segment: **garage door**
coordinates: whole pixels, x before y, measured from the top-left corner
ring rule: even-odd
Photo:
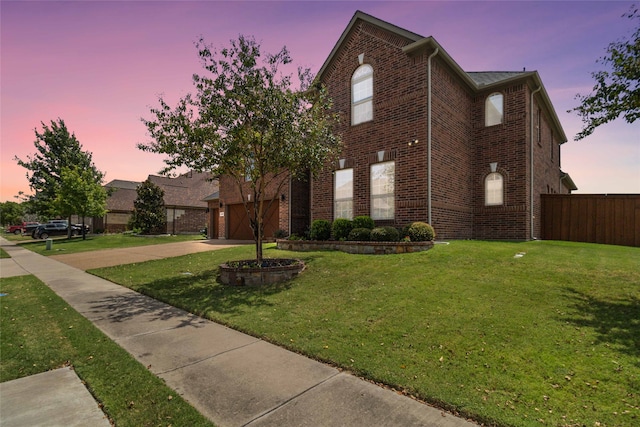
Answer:
[[[254,239],[252,230],[243,204],[228,205],[229,227],[229,239],[246,240],[252,240]],[[275,232],[278,228],[278,206],[279,204],[277,200],[274,200],[272,205],[264,220],[264,237],[273,237]],[[251,204],[249,209],[253,209],[253,204]],[[252,210],[250,214],[254,214]]]

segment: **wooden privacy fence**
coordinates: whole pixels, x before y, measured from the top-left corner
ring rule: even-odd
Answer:
[[[633,246],[640,247],[640,194],[615,195],[597,194],[576,194],[572,195],[542,194],[542,223],[541,238],[548,240],[560,240]]]

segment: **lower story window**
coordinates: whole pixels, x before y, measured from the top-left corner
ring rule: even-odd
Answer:
[[[335,171],[334,194],[334,218],[345,218],[350,220],[353,219],[353,169],[344,169]]]
[[[503,182],[503,178],[501,174],[496,172],[488,174],[485,180],[485,205],[489,206],[496,205],[502,205],[503,203],[504,186]]]
[[[375,220],[379,220],[394,219],[395,211],[394,206],[395,192],[394,188],[395,166],[395,161],[390,161],[371,165],[371,217]]]

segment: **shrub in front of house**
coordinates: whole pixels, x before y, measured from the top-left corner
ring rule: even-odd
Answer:
[[[371,229],[367,228],[355,228],[353,229],[352,229],[348,236],[348,240],[351,241],[370,241],[371,239]]]
[[[326,220],[319,219],[313,221],[311,226],[310,235],[310,239],[313,240],[325,241],[330,239],[331,235],[331,223]]]
[[[414,222],[406,228],[405,235],[409,237],[411,241],[415,242],[422,241],[432,241],[435,237],[435,232],[433,228],[430,224],[423,222]]]
[[[349,234],[353,228],[352,221],[344,218],[339,218],[333,221],[332,228],[332,232],[333,240],[345,240],[348,238]]]
[[[283,239],[287,237],[288,235],[288,234],[285,230],[279,229],[274,232],[274,237],[277,239]]]
[[[360,228],[366,228],[370,230],[374,229],[375,228],[375,224],[372,218],[368,216],[356,216],[352,221],[353,229]]]
[[[383,227],[377,227],[371,230],[371,241],[386,242],[393,242],[399,240],[399,234],[398,230],[393,227],[387,226]]]

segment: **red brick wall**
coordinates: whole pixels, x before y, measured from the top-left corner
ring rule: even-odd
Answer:
[[[474,184],[475,188],[474,219],[474,239],[527,239],[529,226],[529,183],[528,98],[529,90],[524,83],[498,90],[504,97],[504,120],[502,124],[486,127],[484,119],[485,99],[497,90],[492,90],[478,94],[475,98],[473,113],[475,130],[475,157]],[[504,204],[500,206],[485,206],[484,184],[486,176],[491,172],[490,167],[491,162],[497,162],[497,170],[504,178]]]
[[[471,238],[473,233],[473,208],[474,190],[472,176],[474,162],[472,109],[473,97],[450,69],[443,63],[439,57],[435,56],[432,61],[432,224],[439,238]]]
[[[338,130],[345,145],[341,158],[346,159],[346,167],[354,167],[354,216],[370,214],[370,166],[378,161],[375,153],[385,150],[384,161],[395,160],[395,221],[378,221],[377,225],[391,225],[401,227],[413,221],[428,221],[427,190],[427,58],[431,51],[410,58],[400,49],[411,42],[361,22],[351,33],[323,76],[336,110],[340,112],[342,120]],[[432,61],[433,100],[432,105],[432,221],[438,235],[443,238],[472,238],[472,213],[473,185],[470,174],[473,163],[471,112],[472,99],[462,82],[436,57]],[[364,63],[370,64],[374,70],[374,120],[351,127],[350,81],[354,71],[359,65],[358,56],[364,52]],[[312,219],[333,220],[333,172],[338,165],[328,165],[312,185]]]
[[[200,232],[204,228],[207,223],[207,214],[204,208],[200,209],[186,208],[179,208],[167,207],[167,233],[176,234],[195,234]]]

